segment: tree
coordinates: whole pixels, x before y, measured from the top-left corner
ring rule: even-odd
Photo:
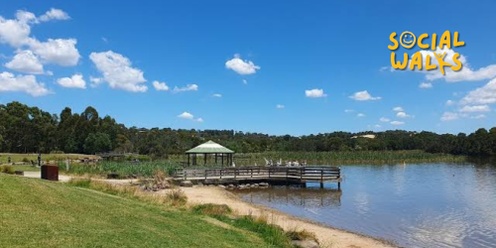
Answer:
[[[89,154],[94,154],[100,152],[107,152],[111,150],[111,142],[108,134],[99,132],[95,133],[90,133],[86,139],[85,138],[84,147],[84,151]]]

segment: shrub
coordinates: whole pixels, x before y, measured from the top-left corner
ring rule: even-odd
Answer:
[[[171,202],[172,205],[184,205],[187,201],[187,197],[183,191],[179,189],[173,189],[166,194],[166,199]]]
[[[193,212],[200,214],[204,214],[212,216],[219,216],[231,214],[232,212],[228,205],[224,204],[199,204],[201,205],[197,205],[192,208]]]
[[[314,233],[308,232],[310,231],[305,230],[297,231],[296,229],[287,232],[287,236],[292,240],[299,240],[301,241],[306,240],[310,240],[318,242],[318,240]]]
[[[12,166],[8,165],[1,165],[0,168],[0,172],[8,174],[14,174],[15,172],[14,168]]]
[[[22,160],[22,162],[27,163],[31,162],[30,161],[28,158],[24,157]]]

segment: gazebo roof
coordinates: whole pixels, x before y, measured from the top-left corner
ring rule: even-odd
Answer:
[[[203,144],[197,146],[185,152],[188,153],[206,154],[211,153],[218,153],[218,154],[222,153],[226,154],[230,153],[234,153],[235,152],[229,149],[210,140],[210,141],[207,142]]]

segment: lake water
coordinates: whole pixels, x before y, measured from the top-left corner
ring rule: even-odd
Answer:
[[[427,164],[342,166],[343,181],[341,185],[341,191],[338,192],[336,183],[325,184],[326,189],[320,189],[318,184],[310,185],[305,189],[301,188],[274,187],[269,189],[245,191],[235,191],[245,201],[267,206],[284,212],[335,227],[393,241],[399,246],[408,247],[496,247],[496,165],[455,164],[442,164]]]

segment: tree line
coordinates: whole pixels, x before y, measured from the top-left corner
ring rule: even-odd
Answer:
[[[0,152],[25,153],[83,153],[90,154],[113,151],[121,153],[136,153],[149,155],[155,157],[165,157],[170,154],[180,154],[187,150],[208,140],[213,140],[239,153],[253,153],[271,151],[314,151],[318,152],[331,151],[370,150],[374,151],[395,150],[421,150],[431,153],[447,153],[457,155],[484,156],[496,155],[496,126],[488,130],[481,128],[469,134],[462,133],[456,134],[439,134],[425,131],[419,132],[399,130],[393,130],[381,132],[374,132],[370,131],[357,133],[343,132],[337,132],[306,135],[297,137],[289,135],[271,135],[259,133],[242,132],[231,130],[208,130],[157,128],[148,129],[135,127],[127,127],[110,116],[100,117],[96,109],[90,106],[81,113],[73,113],[69,107],[64,108],[59,115],[50,113],[36,107],[31,107],[19,102],[12,102],[4,105],[0,103]]]

